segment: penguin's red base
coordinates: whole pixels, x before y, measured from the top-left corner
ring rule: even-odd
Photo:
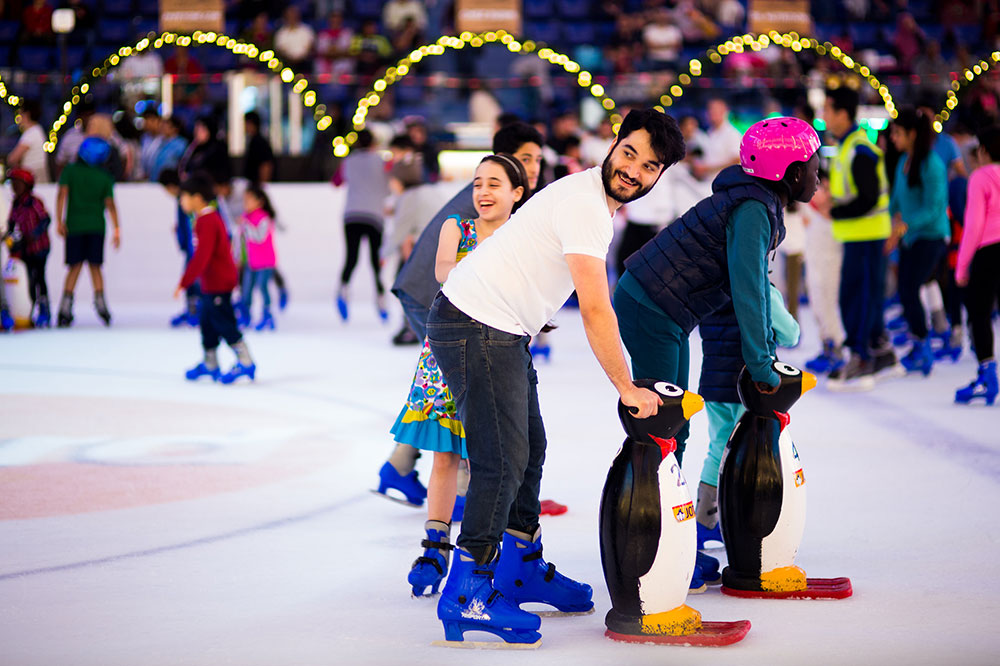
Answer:
[[[850,579],[845,577],[837,578],[806,578],[807,588],[803,590],[784,592],[772,592],[756,590],[743,590],[722,586],[721,590],[725,595],[748,598],[789,599],[842,599],[852,596],[853,592]]]
[[[635,643],[699,647],[719,647],[733,644],[742,640],[750,630],[751,624],[749,620],[742,620],[731,622],[703,622],[701,627],[696,633],[678,636],[642,634],[635,635],[618,633],[607,629],[605,636],[615,641]]]
[[[540,515],[548,515],[555,516],[564,514],[568,511],[568,507],[553,500],[540,500]]]

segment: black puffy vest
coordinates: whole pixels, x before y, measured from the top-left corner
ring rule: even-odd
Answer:
[[[699,327],[703,354],[698,392],[706,401],[741,404],[737,388],[739,374],[745,364],[742,352],[742,338],[734,310],[731,302],[700,321]]]
[[[768,250],[773,251],[784,238],[783,207],[777,194],[755,178],[744,173],[740,166],[734,165],[723,170],[712,183],[713,195],[701,201],[664,229],[626,260],[625,267],[638,281],[647,295],[688,334],[706,317],[731,301],[731,295],[726,247],[726,226],[731,212],[746,200],[758,200],[766,207],[771,226],[771,240]]]

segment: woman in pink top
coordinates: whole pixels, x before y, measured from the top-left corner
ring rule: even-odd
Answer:
[[[1000,126],[992,126],[980,135],[980,146],[977,153],[982,166],[974,171],[969,178],[967,203],[963,233],[959,247],[955,276],[958,286],[967,286],[966,302],[974,346],[979,362],[978,377],[969,385],[958,390],[955,399],[957,403],[967,403],[976,398],[984,398],[988,405],[993,405],[999,392],[992,326],[992,314],[1000,295]]]
[[[275,213],[267,195],[259,186],[251,185],[244,194],[244,204],[245,212],[241,220],[241,232],[245,240],[247,256],[247,269],[244,273],[242,289],[244,311],[249,315],[254,290],[259,289],[263,299],[263,311],[261,319],[255,328],[260,331],[266,328],[273,330],[275,326],[270,310],[270,297],[268,286],[276,265],[276,255],[273,241],[275,221]]]

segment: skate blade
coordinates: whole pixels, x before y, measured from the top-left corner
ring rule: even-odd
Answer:
[[[784,592],[772,592],[749,590],[741,590],[722,586],[723,594],[736,597],[751,598],[776,599],[811,600],[831,600],[849,598],[854,592],[849,578],[842,577],[838,578],[807,578],[807,588],[803,590]]]
[[[471,649],[515,650],[529,650],[536,649],[541,646],[541,639],[531,643],[511,643],[500,641],[451,641],[445,640],[433,641],[431,645],[437,647],[441,647]]]
[[[585,616],[594,614],[595,609],[593,607],[585,611],[570,611],[548,610],[542,610],[536,611],[532,610],[526,611],[542,618],[559,617]]]
[[[615,632],[609,629],[605,632],[605,636],[616,641],[633,643],[695,647],[720,647],[730,645],[738,642],[745,638],[751,627],[750,621],[746,620],[731,622],[703,622],[701,628],[695,633],[682,636],[642,634],[623,634]]]
[[[832,392],[848,393],[849,392],[864,392],[873,390],[875,387],[875,381],[873,377],[867,380],[848,382],[837,380],[828,380],[827,385],[827,389]]]
[[[370,489],[370,492],[378,496],[393,502],[412,508],[422,508],[423,504],[416,504],[412,503],[407,500],[394,497],[385,493],[382,493],[375,489]]]
[[[889,379],[903,378],[907,375],[907,371],[901,363],[898,363],[894,365],[886,368],[873,375],[876,382],[883,381]]]

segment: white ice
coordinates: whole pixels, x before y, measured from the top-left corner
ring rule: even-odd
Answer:
[[[1000,571],[996,556],[1000,531],[995,511],[1000,499],[1000,408],[954,406],[952,392],[975,374],[972,356],[936,367],[931,377],[894,380],[867,394],[831,394],[820,386],[791,410],[793,434],[804,462],[809,494],[807,525],[797,561],[812,577],[850,576],[856,593],[844,601],[768,601],[725,598],[715,589],[687,600],[709,620],[750,619],[754,625],[745,641],[727,648],[685,648],[620,644],[603,637],[609,601],[600,566],[596,515],[605,475],[623,437],[615,412],[616,394],[588,350],[578,312],[560,312],[551,363],[539,367],[541,405],[550,441],[542,495],[569,505],[569,514],[543,518],[545,555],[564,572],[594,585],[597,613],[587,617],[543,619],[541,648],[533,652],[467,652],[429,646],[444,636],[432,600],[411,598],[405,575],[418,552],[424,514],[371,494],[379,468],[391,448],[390,426],[408,389],[418,351],[387,344],[395,328],[378,323],[367,286],[356,288],[351,322],[340,324],[329,301],[299,297],[278,320],[278,332],[246,335],[260,372],[255,385],[191,385],[181,375],[201,354],[197,330],[169,330],[164,324],[179,306],[166,300],[177,274],[170,254],[157,275],[163,299],[111,302],[116,321],[111,329],[100,327],[85,296],[79,297],[74,328],[0,336],[0,666],[436,664],[667,664],[996,664],[1000,655]],[[690,487],[696,486],[706,447],[706,419],[696,414],[685,465]],[[817,348],[810,312],[803,310],[803,345],[781,356],[800,365]],[[332,294],[337,254],[323,268],[327,286],[311,286],[315,293]],[[699,367],[700,347],[692,339],[693,368]],[[362,266],[355,281],[362,286],[371,277]],[[425,481],[430,460],[419,461]]]

